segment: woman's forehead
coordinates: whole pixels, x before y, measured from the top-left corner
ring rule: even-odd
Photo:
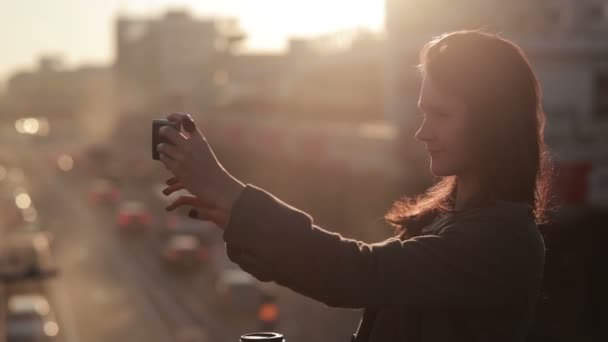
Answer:
[[[436,87],[430,77],[427,76],[423,78],[422,85],[418,102],[418,107],[423,110],[437,110],[439,111],[447,109],[453,110],[457,109],[464,110],[466,106],[463,100],[456,96],[442,91]]]

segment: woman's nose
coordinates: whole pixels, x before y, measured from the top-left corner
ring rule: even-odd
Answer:
[[[415,134],[415,139],[422,142],[427,142],[433,139],[433,136],[432,131],[429,126],[430,126],[426,119],[425,119],[418,130]]]

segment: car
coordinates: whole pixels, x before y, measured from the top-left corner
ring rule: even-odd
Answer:
[[[225,307],[233,311],[249,314],[255,313],[259,308],[262,298],[262,292],[257,281],[253,276],[239,268],[229,268],[223,270],[216,280],[215,287],[220,298],[226,304]]]
[[[5,239],[4,246],[0,254],[0,263],[4,272],[9,273],[26,273],[32,270],[42,270],[54,267],[51,256],[50,246],[51,244],[51,235],[45,232],[21,232],[8,235]]]
[[[106,179],[96,179],[93,183],[90,189],[89,196],[89,200],[94,204],[99,205],[110,206],[115,205],[119,202],[121,195],[120,189],[112,182]]]
[[[194,235],[186,234],[173,234],[167,240],[162,254],[166,265],[181,270],[193,270],[198,269],[203,265],[207,263],[209,255],[208,250],[205,246],[202,245],[200,239]]]
[[[43,295],[29,293],[31,294],[20,294],[10,296],[7,303],[6,316],[6,342],[23,342],[54,341],[59,332],[59,325],[55,319],[48,301]]]
[[[277,301],[277,297],[274,292],[262,291],[261,296],[261,301],[258,309],[258,313],[259,331],[272,331],[276,329],[279,319],[279,314],[280,310]]]
[[[268,282],[260,282],[251,275],[241,269],[235,264],[228,264],[226,268],[222,271],[215,281],[215,285],[218,296],[223,303],[221,309],[225,313],[235,317],[239,317],[248,321],[255,317],[260,331],[271,331],[275,329],[279,321],[278,288],[276,284]]]
[[[213,222],[204,220],[197,220],[178,214],[171,213],[166,215],[165,228],[162,232],[167,236],[178,234],[183,234],[192,235],[198,237],[202,244],[208,246],[217,240],[221,237],[220,230]]]
[[[117,225],[121,231],[130,232],[142,232],[148,230],[152,224],[152,215],[144,203],[139,201],[124,201],[119,206],[117,214]]]

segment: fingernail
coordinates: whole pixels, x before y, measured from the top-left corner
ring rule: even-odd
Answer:
[[[193,120],[191,118],[187,117],[182,120],[182,124],[186,131],[190,133],[194,132],[195,128],[195,124]]]

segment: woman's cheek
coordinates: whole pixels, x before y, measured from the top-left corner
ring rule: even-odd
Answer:
[[[473,145],[473,141],[469,140],[470,136],[461,136],[453,143],[454,149],[455,167],[460,170],[466,169],[467,165],[471,164],[473,159],[475,148]]]
[[[445,167],[450,169],[451,173],[457,173],[466,166],[469,151],[468,147],[467,138],[462,130],[457,129],[453,129],[447,134],[448,138],[445,142],[445,152],[441,154],[442,160]],[[457,128],[456,126],[451,128]]]

